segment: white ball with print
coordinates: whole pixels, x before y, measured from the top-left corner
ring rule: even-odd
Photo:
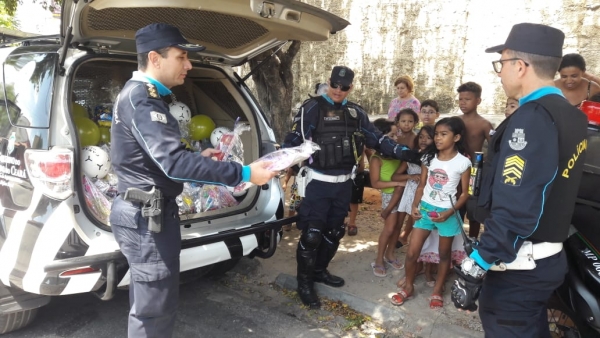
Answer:
[[[231,130],[225,127],[216,127],[211,133],[210,140],[213,147],[217,147],[222,136],[227,133],[231,133]]]
[[[90,178],[94,178],[99,179],[103,178],[107,175],[110,170],[111,166],[110,156],[106,151],[99,147],[95,146],[87,146],[82,149],[81,156],[81,165],[83,173]]]
[[[185,125],[189,124],[189,123],[191,119],[191,112],[188,106],[180,101],[176,101],[169,104],[169,111],[177,120],[180,124],[184,124]]]

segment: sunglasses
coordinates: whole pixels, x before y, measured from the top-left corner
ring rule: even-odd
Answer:
[[[331,82],[330,87],[334,89],[340,88],[341,91],[346,92],[350,90],[351,86],[344,86],[339,83],[332,83]]]

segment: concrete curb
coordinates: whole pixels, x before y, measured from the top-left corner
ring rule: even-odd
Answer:
[[[396,323],[403,322],[407,320],[419,320],[416,318],[407,318],[405,314],[398,309],[393,308],[392,305],[386,306],[361,298],[353,294],[343,291],[342,289],[330,287],[320,283],[315,283],[315,289],[319,295],[332,300],[341,301],[357,311],[373,318],[385,324]],[[483,337],[483,333],[472,331],[456,325],[443,324],[438,326],[435,322],[429,322],[428,325],[424,323],[427,321],[420,321],[425,326],[431,326],[427,329],[417,333],[421,338],[425,332],[429,331],[428,337],[444,337],[478,338]],[[297,290],[297,284],[296,277],[286,274],[280,273],[274,282],[279,286],[286,289],[293,290]]]

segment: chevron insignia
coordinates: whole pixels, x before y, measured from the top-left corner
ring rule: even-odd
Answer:
[[[512,155],[505,158],[502,175],[504,184],[514,186],[520,186],[526,163],[525,159],[518,155]]]

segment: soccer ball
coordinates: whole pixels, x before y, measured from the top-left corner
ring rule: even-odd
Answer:
[[[95,146],[87,146],[82,149],[81,165],[83,172],[87,177],[91,178],[100,179],[105,177],[108,173],[111,167],[111,163],[109,155],[106,151],[99,147]]]
[[[169,106],[169,111],[177,120],[180,124],[184,124],[185,125],[189,124],[189,123],[191,119],[191,113],[189,107],[185,104],[181,102],[177,101],[170,103]]]
[[[225,127],[216,127],[212,132],[210,138],[211,143],[213,147],[217,147],[221,138],[224,134],[231,133],[231,130]]]

